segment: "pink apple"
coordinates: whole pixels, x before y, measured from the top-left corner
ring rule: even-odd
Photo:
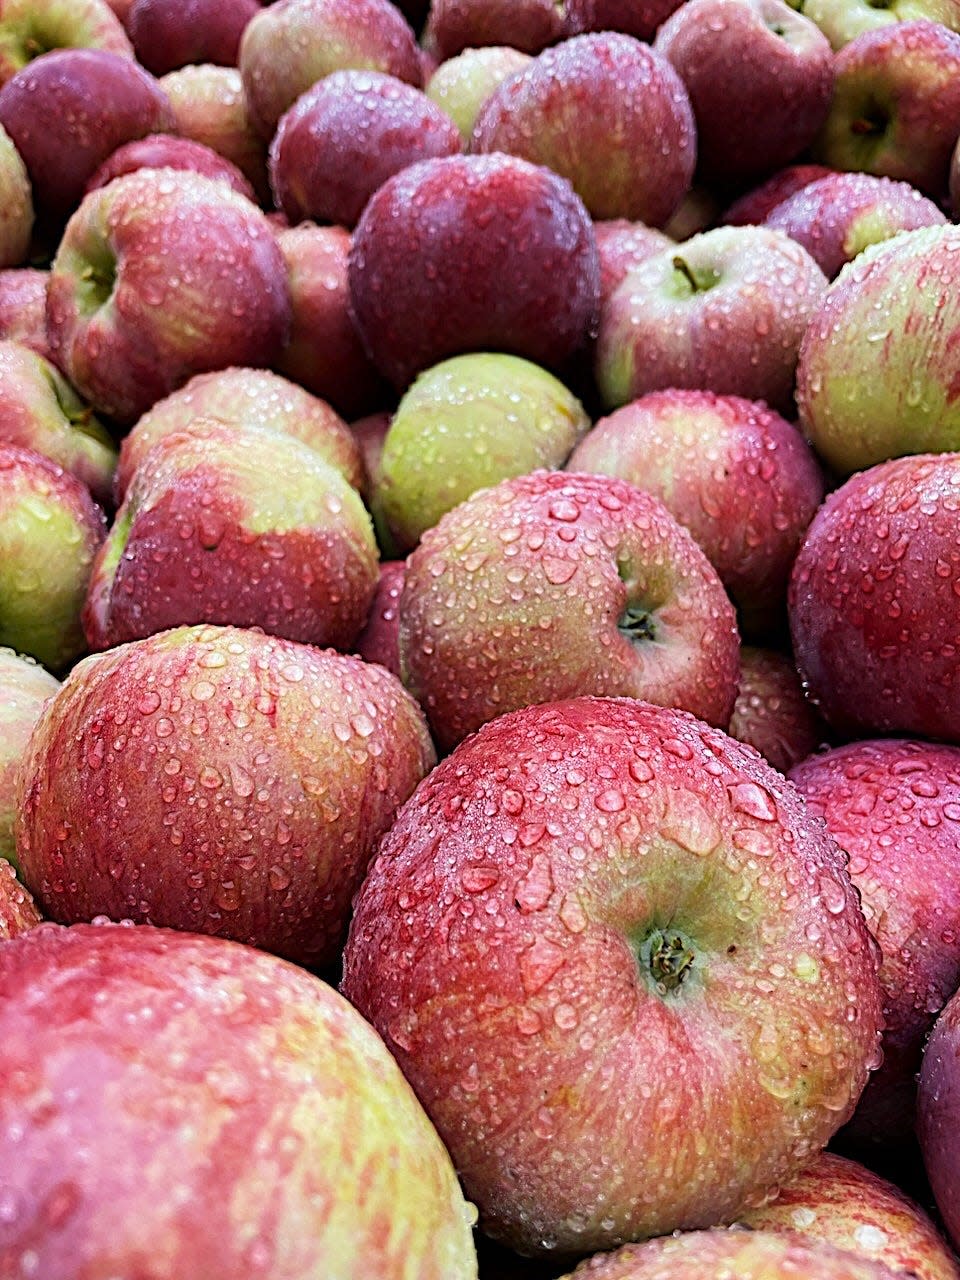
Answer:
[[[18,341],[47,359],[51,357],[46,330],[46,290],[49,276],[47,270],[25,267],[0,270],[0,340]]]
[[[106,0],[3,0],[0,4],[0,86],[39,56],[58,49],[75,48],[90,48],[101,49],[133,60],[134,52],[121,23]]]
[[[773,766],[784,773],[813,752],[827,738],[827,731],[804,694],[795,665],[787,655],[775,650],[744,645],[740,652],[741,673],[737,696],[728,730],[732,737],[755,748]]]
[[[632,222],[626,219],[596,220],[594,228],[600,261],[600,299],[602,307],[614,290],[631,270],[659,252],[672,247],[670,237],[663,232],[647,226],[641,222]]]
[[[738,198],[729,206],[719,219],[721,223],[729,225],[759,225],[765,222],[768,215],[784,200],[816,179],[829,175],[833,170],[822,165],[806,164],[787,165],[767,179]]]
[[[358,894],[344,960],[343,992],[382,1034],[446,1142],[486,1232],[527,1253],[579,1254],[641,1237],[730,1220],[808,1161],[846,1118],[877,1060],[880,1011],[875,949],[836,847],[794,788],[750,750],[685,714],[629,699],[583,698],[504,714],[458,747],[403,806]]]
[[[6,130],[0,124],[0,268],[19,267],[26,259],[29,252],[34,219],[34,213],[30,180],[22,158]]]
[[[16,877],[13,866],[4,859],[0,859],[0,941],[8,941],[33,928],[40,923],[41,918],[30,894]],[[0,1256],[2,1256],[2,1246],[0,1246]]]
[[[206,64],[236,65],[241,37],[249,21],[262,10],[259,0],[133,0],[126,22],[126,27],[138,59],[149,71],[158,76],[187,65]]]
[[[399,678],[400,674],[399,643],[399,609],[405,573],[404,561],[388,561],[381,564],[379,582],[366,625],[354,645],[358,655],[366,661],[382,665]]]
[[[17,865],[13,830],[16,813],[16,798],[18,774],[33,729],[45,705],[59,688],[59,682],[35,661],[4,648],[0,650],[0,939],[11,934],[3,932],[13,903],[5,860]]]
[[[960,996],[955,994],[940,1015],[926,1044],[919,1081],[917,1130],[926,1169],[939,1211],[955,1247],[960,1247],[960,1149],[956,1141],[957,1128],[960,1117]]]
[[[256,199],[254,189],[237,167],[209,147],[185,138],[167,134],[156,134],[121,146],[104,161],[93,174],[85,186],[87,192],[101,187],[116,178],[143,168],[155,169],[168,168],[193,172],[224,182],[236,192],[252,200]]]

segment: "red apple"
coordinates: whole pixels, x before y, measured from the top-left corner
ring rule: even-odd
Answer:
[[[133,0],[126,22],[126,27],[138,59],[149,71],[159,76],[189,64],[236,65],[242,34],[250,20],[262,11],[259,0]]]
[[[737,696],[728,730],[732,737],[755,748],[773,766],[784,773],[813,752],[826,738],[826,729],[806,697],[795,666],[791,659],[779,651],[745,645],[740,652],[741,672]]]
[[[0,270],[0,340],[16,341],[31,348],[46,359],[51,358],[46,331],[46,290],[49,276],[46,270],[26,267]]]
[[[101,49],[133,60],[134,52],[122,25],[106,0],[3,0],[0,4],[0,86],[39,56],[58,49],[75,48],[90,48]]]
[[[834,171],[822,165],[798,164],[785,167],[735,200],[720,217],[719,221],[728,225],[761,225],[777,205],[790,196],[818,178],[826,176]]]
[[[355,652],[366,661],[382,665],[399,678],[401,673],[399,654],[399,608],[405,572],[404,561],[388,561],[381,563],[379,583],[366,625],[355,643]]]
[[[527,54],[533,54],[577,32],[567,16],[567,5],[551,0],[431,0],[424,36],[424,45],[442,63],[466,50],[487,46],[507,45]]]
[[[632,269],[662,250],[672,247],[670,237],[664,233],[639,222],[632,222],[626,219],[596,220],[594,228],[600,261],[600,301],[602,307],[615,289]]]
[[[252,186],[236,166],[207,146],[189,139],[167,134],[156,134],[121,146],[100,165],[86,184],[86,192],[100,188],[116,178],[143,168],[153,169],[168,168],[198,173],[206,177],[223,181],[237,193],[254,201],[256,196]]]
[[[33,729],[46,703],[58,690],[59,682],[34,660],[20,655],[9,649],[0,649],[0,938],[11,935],[3,932],[12,907],[11,886],[6,874],[5,860],[17,865],[13,831],[16,812],[16,793],[18,774]]]
[[[0,941],[8,941],[33,928],[40,923],[41,918],[30,894],[16,877],[13,866],[0,858]],[[2,1256],[2,1245],[0,1245],[0,1256]]]
[[[955,1247],[960,1248],[960,1151],[956,1139],[960,1108],[960,995],[955,994],[940,1015],[926,1044],[919,1081],[918,1102],[918,1134],[927,1173],[943,1221]]]
[[[678,6],[681,0],[567,0],[567,9],[571,23],[577,31],[621,31],[646,41],[652,41],[658,28]]]

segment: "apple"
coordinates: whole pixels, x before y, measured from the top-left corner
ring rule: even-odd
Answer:
[[[378,544],[383,555],[389,558],[397,558],[400,553],[396,546],[380,505],[382,467],[381,462],[385,439],[393,416],[388,410],[369,415],[351,424],[351,430],[360,449],[364,467],[365,481],[363,488],[376,532]]]
[[[89,177],[119,145],[154,132],[165,132],[175,128],[171,105],[156,81],[132,59],[97,49],[70,49],[42,55],[10,79],[0,90],[0,121],[19,151],[29,174],[37,217],[46,235],[56,235],[80,201]],[[51,117],[59,122],[56,128],[50,128]]]
[[[186,65],[205,64],[236,66],[241,37],[249,21],[262,10],[259,0],[133,0],[126,22],[126,28],[139,61],[153,74],[159,76]]]
[[[441,63],[426,84],[425,92],[457,125],[464,143],[468,143],[480,108],[493,91],[506,79],[529,65],[531,59],[529,55],[507,45],[469,48]]]
[[[631,270],[659,252],[672,246],[670,237],[664,232],[647,226],[641,222],[632,222],[626,219],[595,220],[594,228],[600,263],[600,302],[602,308],[614,290]]]
[[[736,695],[739,644],[733,607],[705,554],[657,499],[614,477],[542,471],[504,481],[469,498],[426,533],[408,560],[400,613],[400,657],[404,681],[424,707],[439,746],[447,750],[490,718],[524,706],[587,694],[622,695],[683,708],[714,724],[727,725]]]
[[[364,469],[359,447],[351,431],[330,406],[289,381],[266,370],[234,367],[198,375],[152,407],[123,439],[115,481],[116,500],[121,501],[135,473],[153,446],[170,433],[197,429],[202,418],[244,428],[248,427],[291,435],[317,453],[355,488],[364,487]]]
[[[21,267],[0,270],[0,340],[20,342],[50,360],[51,355],[46,332],[46,295],[48,272],[42,269]]]
[[[13,866],[4,859],[0,859],[0,942],[8,941],[33,928],[42,921],[30,894],[17,878]]]
[[[673,65],[689,94],[696,120],[698,170],[705,179],[732,182],[754,179],[792,161],[810,145],[826,117],[833,87],[833,55],[828,41],[814,24],[781,0],[685,0],[658,29],[653,49]]]
[[[771,212],[787,198],[810,183],[833,172],[827,166],[812,164],[796,164],[786,166],[733,201],[718,219],[721,223],[729,225],[758,225],[764,223]]]
[[[954,1246],[960,1248],[960,1152],[955,1139],[960,1108],[960,997],[956,993],[949,1001],[937,1020],[926,1044],[919,1078],[917,1131],[927,1174],[940,1213]]]
[[[835,57],[835,90],[829,112],[816,145],[816,157],[835,169],[856,170],[905,181],[937,199],[946,196],[951,155],[960,129],[960,36],[937,21],[918,20],[896,23],[865,32],[843,47]]]
[[[605,407],[615,409],[651,391],[672,388],[703,389],[768,402],[774,409],[787,410],[792,400],[796,363],[803,334],[826,289],[826,278],[809,254],[782,232],[755,226],[716,227],[652,257],[629,273],[602,307],[595,356],[595,377]]]
[[[250,116],[265,138],[271,138],[281,117],[307,89],[333,71],[351,69],[382,71],[419,88],[424,80],[414,33],[400,11],[387,0],[279,0],[256,15],[246,28],[240,46],[238,63]]]
[[[960,639],[960,595],[956,587],[960,566],[960,453],[945,453],[893,459],[858,473],[829,495],[809,528],[792,569],[789,599],[790,626],[798,669],[809,694],[829,723],[849,737],[893,733],[960,741],[960,671],[955,658]]]
[[[24,162],[6,130],[0,124],[0,268],[19,267],[29,254],[34,215],[31,186]]]
[[[251,122],[244,97],[241,77],[238,69],[203,64],[185,67],[161,77],[158,82],[170,101],[179,135],[208,146],[236,165],[251,183],[260,201],[268,205],[271,196],[267,172],[267,143]]]
[[[372,524],[358,493],[320,454],[289,434],[200,418],[186,431],[166,434],[151,448],[133,476],[113,526],[93,566],[83,621],[90,649],[103,649],[182,624],[206,622],[254,627],[304,643],[346,649],[352,645],[367,618],[378,580],[378,555]],[[269,467],[269,483],[264,483],[264,467]]]
[[[256,197],[253,187],[237,167],[218,153],[205,145],[185,138],[167,134],[155,134],[123,145],[113,152],[93,174],[86,184],[85,192],[99,188],[116,178],[143,168],[155,169],[168,168],[193,172],[225,182],[235,192],[255,201]]]
[[[48,1278],[87,1275],[218,1280],[258,1273],[288,1280],[342,1280],[361,1275],[379,1280],[474,1280],[477,1273],[469,1217],[449,1156],[380,1039],[331,987],[292,965],[234,943],[153,928],[103,924],[65,929],[47,923],[0,949],[0,1034],[5,1048],[0,1071],[0,1165],[4,1170],[4,1215],[0,1271]]]
[[[82,481],[101,505],[109,503],[117,460],[117,449],[110,435],[51,362],[18,342],[0,341],[0,441],[34,450],[49,458]]]
[[[805,696],[795,665],[787,655],[776,650],[744,645],[740,653],[741,672],[736,701],[728,728],[729,735],[755,748],[768,762],[783,773],[812,753],[826,738],[826,729]]]
[[[824,496],[824,479],[811,450],[795,427],[761,402],[695,390],[668,390],[648,393],[600,420],[571,453],[566,469],[617,476],[656,496],[691,534],[708,557],[738,609],[741,631],[751,636],[774,633],[783,620],[788,575],[799,545]]]
[[[0,778],[0,939],[10,936],[5,930],[11,906],[11,885],[8,881],[4,859],[17,867],[13,831],[16,812],[16,792],[18,773],[33,729],[46,703],[59,689],[59,681],[36,662],[9,649],[0,649]]]
[[[93,559],[105,535],[105,518],[84,484],[47,458],[30,449],[4,444],[0,446],[0,643],[35,658],[55,673],[63,670],[86,649],[80,619]]]
[[[58,49],[73,48],[91,48],[100,49],[133,60],[134,52],[123,26],[105,0],[3,0],[0,4],[0,86],[39,56]]]
[[[447,360],[420,374],[399,402],[384,440],[376,489],[376,502],[396,547],[405,554],[450,510],[483,487],[542,468],[559,469],[591,424],[579,400],[554,376],[531,362],[504,354],[472,353]]]
[[[567,13],[568,5],[551,0],[431,0],[423,37],[424,47],[435,56],[440,64],[469,49],[507,45],[521,52],[535,54],[552,44],[574,34],[577,28],[570,22]]]
[[[435,759],[423,716],[394,675],[361,659],[247,630],[202,625],[165,632],[87,658],[75,666],[39,720],[22,767],[15,843],[23,878],[48,916],[66,923],[107,915],[233,938],[315,968],[335,964],[344,938],[352,898],[378,839]]]
[[[286,263],[292,310],[291,333],[276,362],[277,370],[350,418],[391,401],[391,392],[373,366],[366,353],[350,309],[348,265],[351,236],[345,228],[305,222],[277,232],[276,239]]]
[[[710,229],[719,222],[722,205],[719,195],[707,185],[695,181],[670,217],[663,225],[663,231],[673,241],[684,241],[699,233]]]
[[[594,219],[628,218],[658,227],[670,217],[691,184],[698,145],[690,101],[679,77],[661,55],[633,37],[617,33],[596,33],[571,38],[544,52],[495,90],[479,110],[470,142],[473,152],[506,152],[548,167],[569,180]]]
[[[131,422],[194,374],[235,364],[270,364],[276,359],[290,328],[290,299],[284,262],[271,227],[260,210],[221,182],[183,171],[141,169],[87,195],[67,226],[52,266],[47,302],[48,332],[54,353],[70,380],[95,408],[123,422]]]
[[[566,0],[571,23],[577,30],[582,32],[614,30],[624,32],[645,41],[652,41],[658,28],[677,8],[681,0]]]
[[[448,356],[471,351],[503,351],[555,369],[583,344],[595,321],[599,294],[599,260],[590,216],[568,182],[550,170],[513,156],[493,154],[448,157],[418,162],[388,180],[370,200],[353,235],[349,264],[351,303],[360,333],[376,366],[402,392],[418,373]]]
[[[581,698],[502,715],[458,747],[402,807],[357,896],[344,959],[343,993],[379,1030],[445,1140],[486,1232],[525,1253],[579,1254],[651,1235],[728,1221],[801,1167],[848,1117],[878,1056],[880,1009],[875,950],[836,846],[790,784],[751,750],[686,714],[629,699]]]
[[[371,196],[389,177],[416,161],[462,153],[462,136],[453,121],[421,91],[385,73],[349,70],[329,74],[301,96],[280,120],[270,149],[270,176],[275,202],[292,224],[311,219],[353,228]]]
[[[835,173],[809,184],[777,206],[766,219],[765,225],[784,231],[809,251],[829,279],[833,279],[844,265],[871,244],[883,242],[903,231],[945,224],[947,219],[936,204],[907,183],[860,173]]]
[[[399,608],[405,573],[405,562],[397,560],[381,562],[379,582],[366,625],[358,637],[354,646],[356,653],[366,661],[382,665],[399,678],[400,674],[399,643]]]
[[[812,315],[800,348],[796,393],[800,424],[822,459],[841,477],[904,454],[948,451],[960,448],[960,420],[954,334],[960,321],[960,304],[953,284],[960,245],[960,228],[951,225],[922,228],[868,248],[841,272]]]
[[[801,7],[803,14],[818,25],[828,38],[833,48],[838,50],[858,36],[893,23],[923,19],[933,20],[955,31],[960,30],[960,7],[955,0],[888,0],[878,5],[866,0],[802,0]]]

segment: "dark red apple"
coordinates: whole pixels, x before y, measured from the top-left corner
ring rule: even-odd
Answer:
[[[242,34],[250,20],[262,10],[259,0],[133,0],[125,25],[138,59],[147,70],[158,76],[187,65],[200,64],[236,66]]]
[[[529,54],[534,54],[576,32],[567,15],[567,5],[556,0],[432,0],[423,37],[425,47],[442,63],[465,50],[479,47],[506,45]]]
[[[728,730],[731,736],[755,748],[776,768],[784,773],[813,752],[827,738],[827,731],[806,697],[794,663],[786,654],[775,650],[743,645],[740,655],[741,672],[737,696]]]
[[[926,1044],[919,1081],[917,1130],[926,1169],[938,1208],[954,1246],[960,1249],[960,1147],[955,1140],[960,1121],[960,994],[955,994],[940,1015]]]
[[[765,222],[768,215],[784,200],[810,183],[833,172],[827,166],[811,164],[798,164],[785,167],[756,187],[752,188],[733,202],[720,217],[719,222],[729,225],[759,225]]]
[[[143,168],[153,169],[168,168],[197,173],[206,177],[223,181],[237,193],[255,201],[256,196],[252,186],[236,166],[211,148],[189,139],[167,134],[155,134],[145,138],[122,145],[99,166],[86,185],[87,192],[101,187],[116,178]]]
[[[399,678],[401,673],[399,654],[399,609],[405,573],[405,563],[401,561],[388,561],[381,564],[379,583],[365,628],[357,639],[354,650],[366,661],[376,663],[385,667]]]

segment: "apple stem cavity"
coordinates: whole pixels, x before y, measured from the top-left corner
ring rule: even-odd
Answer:
[[[672,264],[676,273],[676,279],[680,292],[687,295],[706,291],[713,287],[719,281],[719,276],[714,270],[709,268],[696,272],[682,256],[678,254],[672,258]]]
[[[654,929],[641,943],[639,949],[639,960],[642,967],[652,975],[656,989],[660,995],[666,995],[677,990],[694,963],[696,954],[687,941],[679,932]]]
[[[634,644],[657,640],[657,631],[651,611],[639,604],[629,604],[624,611],[618,622],[618,628],[621,633]]]

